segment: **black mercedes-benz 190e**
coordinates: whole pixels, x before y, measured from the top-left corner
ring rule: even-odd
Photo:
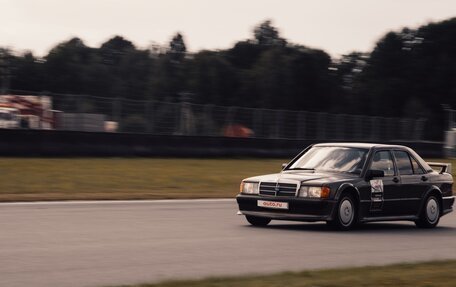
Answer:
[[[407,220],[414,221],[418,227],[431,228],[438,224],[440,217],[452,211],[454,200],[452,192],[453,180],[451,174],[451,165],[444,163],[427,163],[416,153],[406,146],[359,143],[328,143],[309,146],[290,162],[283,165],[283,169],[280,173],[247,178],[242,181],[239,194],[236,198],[239,206],[239,214],[244,215],[249,223],[256,226],[265,226],[272,220],[323,221],[341,230],[348,230],[358,223],[362,222],[396,220]]]

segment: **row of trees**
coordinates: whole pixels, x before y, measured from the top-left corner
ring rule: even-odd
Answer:
[[[404,117],[426,117],[431,122],[443,124],[442,103],[456,108],[456,18],[441,22],[429,24],[416,29],[405,28],[400,31],[387,33],[370,53],[355,52],[333,60],[325,51],[287,42],[268,20],[254,28],[252,38],[238,42],[230,49],[213,51],[205,50],[195,53],[187,53],[183,36],[177,33],[166,47],[152,47],[148,49],[139,49],[131,42],[119,36],[114,37],[97,48],[87,47],[81,39],[75,38],[57,45],[43,58],[38,58],[29,52],[17,55],[6,49],[0,49],[0,88],[12,90],[47,91],[58,93],[83,94],[113,98],[119,97],[140,100],[178,101],[178,93],[187,92],[193,94],[191,102],[255,107],[334,112]]]

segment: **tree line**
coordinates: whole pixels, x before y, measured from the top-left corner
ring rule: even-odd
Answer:
[[[178,32],[165,47],[157,46],[141,49],[128,40],[120,36],[115,36],[96,48],[89,47],[78,37],[58,44],[42,59],[29,52],[18,54],[5,48],[0,48],[0,86],[4,92],[11,90],[42,91],[69,94],[82,94],[110,98],[124,98],[138,100],[179,101],[181,94],[191,95],[189,100],[194,103],[328,112],[400,117],[425,117],[432,128],[427,133],[429,138],[441,137],[445,120],[444,107],[456,107],[456,17],[442,22],[428,24],[415,29],[405,28],[387,33],[376,44],[370,53],[353,52],[338,58],[333,58],[323,50],[310,48],[303,45],[287,42],[269,20],[261,23],[254,29],[251,38],[237,42],[231,48],[222,50],[204,50],[194,53],[187,52],[183,35]]]

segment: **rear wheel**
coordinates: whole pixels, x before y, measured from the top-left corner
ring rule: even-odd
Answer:
[[[251,225],[255,226],[259,226],[263,227],[268,225],[270,223],[271,219],[267,218],[258,217],[246,215],[246,219]]]
[[[347,230],[351,229],[356,225],[357,221],[357,212],[355,202],[353,196],[347,193],[342,195],[338,203],[335,218],[331,221],[326,222],[331,226],[339,230]]]
[[[440,206],[439,201],[437,197],[433,195],[432,195],[427,198],[418,220],[414,222],[418,227],[423,228],[431,228],[436,227],[438,223],[440,218]]]

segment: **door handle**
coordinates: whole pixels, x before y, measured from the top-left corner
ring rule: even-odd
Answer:
[[[429,179],[425,176],[422,176],[421,179],[422,181],[426,181]]]
[[[400,180],[396,177],[395,176],[392,180],[393,182],[398,183],[399,181]]]

